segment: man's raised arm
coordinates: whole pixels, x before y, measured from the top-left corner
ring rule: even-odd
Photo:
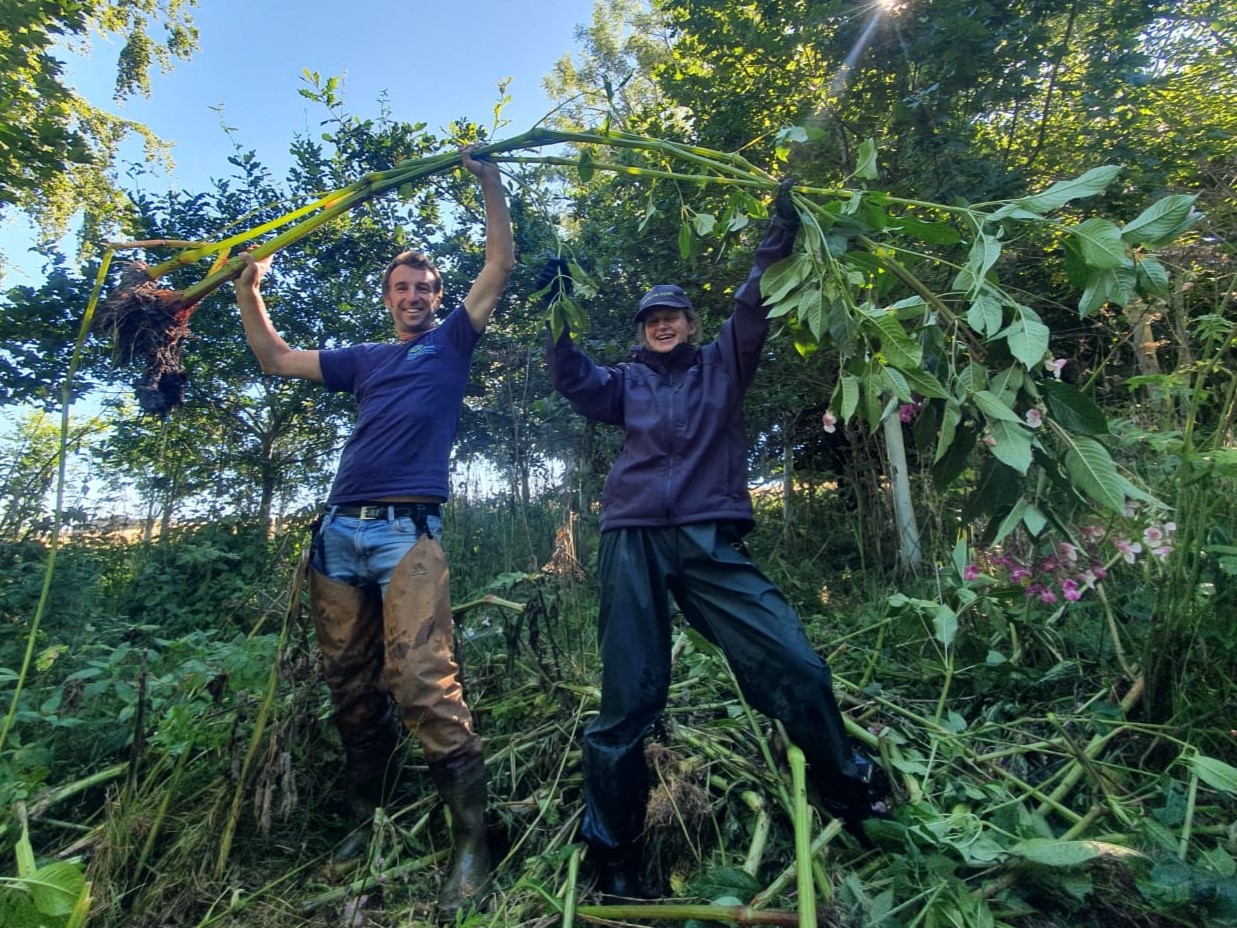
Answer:
[[[270,266],[273,255],[259,261],[245,253],[246,266],[235,282],[234,287],[243,325],[248,342],[264,373],[284,377],[305,379],[320,383],[324,382],[317,350],[293,350],[276,331],[269,318],[260,290],[261,279]]]
[[[515,265],[514,242],[510,217],[499,170],[493,163],[472,159],[470,147],[461,151],[463,166],[479,179],[485,204],[486,224],[486,240],[485,263],[464,300],[464,304],[474,330],[482,333],[488,324]]]

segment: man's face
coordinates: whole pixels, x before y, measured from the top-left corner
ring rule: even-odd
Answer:
[[[643,330],[645,343],[651,350],[661,353],[669,352],[680,344],[688,342],[696,329],[688,320],[685,312],[680,309],[661,308],[652,310],[643,321]]]
[[[389,276],[384,302],[392,317],[398,338],[407,339],[431,330],[435,323],[435,313],[441,300],[441,293],[436,290],[438,279],[434,272],[424,269],[400,265]]]

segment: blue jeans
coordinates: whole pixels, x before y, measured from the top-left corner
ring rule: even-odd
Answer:
[[[328,510],[314,539],[310,565],[325,577],[356,587],[376,584],[384,597],[395,567],[416,542],[422,531],[411,516],[389,519],[372,519],[368,520],[338,515],[334,507]],[[424,530],[433,538],[442,543],[442,518],[428,514],[424,519]]]

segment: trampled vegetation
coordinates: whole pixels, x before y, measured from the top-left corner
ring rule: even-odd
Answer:
[[[294,140],[295,169],[277,181],[250,152],[211,191],[134,196],[130,223],[107,237],[144,247],[102,247],[84,270],[6,293],[0,397],[61,407],[91,391],[107,400],[95,419],[25,412],[0,454],[0,678],[6,715],[0,740],[0,925],[402,925],[429,922],[448,843],[443,809],[411,744],[395,802],[380,813],[367,856],[344,868],[331,860],[344,837],[342,762],[296,580],[309,522],[349,420],[347,407],[310,386],[261,378],[221,284],[237,247],[264,242],[275,252],[270,311],[290,343],[321,346],[385,337],[374,276],[399,247],[428,244],[457,286],[479,267],[476,191],[451,169],[457,142],[482,140],[509,177],[521,267],[478,355],[457,449],[460,488],[446,515],[459,653],[489,761],[495,895],[475,924],[570,924],[584,920],[917,926],[1214,925],[1237,921],[1234,580],[1237,570],[1233,260],[1237,23],[1218,5],[932,4],[928,11],[673,0],[600,7],[581,55],[552,78],[563,105],[554,128],[518,135],[457,124],[450,139],[392,119],[353,117],[328,78],[307,85],[327,116],[326,138]],[[871,823],[869,851],[802,799],[791,745],[744,704],[721,657],[694,632],[680,632],[670,707],[648,754],[658,785],[649,809],[649,876],[666,897],[654,905],[599,908],[576,829],[580,813],[579,734],[597,705],[594,562],[598,492],[617,439],[577,418],[548,387],[540,358],[545,323],[583,329],[594,356],[620,360],[630,339],[630,306],[649,283],[675,279],[695,295],[710,333],[725,316],[779,177],[793,175],[804,226],[797,253],[765,278],[776,329],[747,411],[758,525],[748,542],[829,658],[852,732],[890,771],[890,820]],[[152,417],[134,410],[133,378],[150,387],[140,352],[82,321],[91,298],[119,292],[123,262],[170,293],[193,294],[192,338],[177,332],[177,400]],[[548,254],[567,257],[580,283],[572,300],[545,308],[530,284]],[[97,518],[109,493],[141,499],[146,511],[127,535]],[[284,226],[366,191],[294,238]]]

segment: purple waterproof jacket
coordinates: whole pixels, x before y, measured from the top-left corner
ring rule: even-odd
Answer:
[[[792,251],[796,229],[775,217],[756,252],[750,276],[735,294],[735,308],[716,339],[700,348],[683,343],[667,354],[636,348],[630,362],[606,367],[598,366],[576,347],[567,331],[548,348],[548,365],[553,385],[581,415],[624,428],[624,445],[603,486],[601,529],[671,526],[718,520],[734,521],[746,532],[754,523],[747,481],[747,447],[742,410],[744,395],[755,377],[769,325],[759,286],[763,270]]]

